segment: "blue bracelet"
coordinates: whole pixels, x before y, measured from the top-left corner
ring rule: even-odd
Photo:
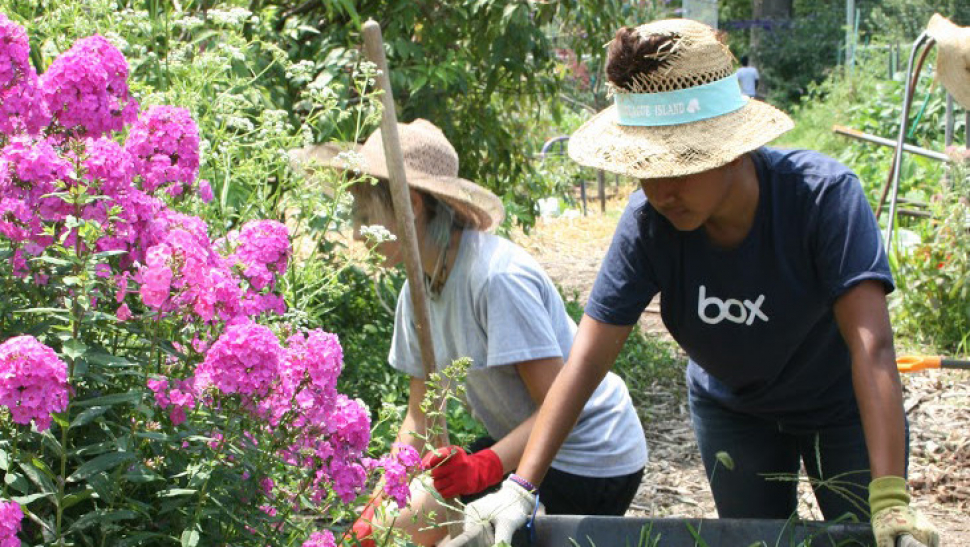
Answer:
[[[531,483],[525,479],[513,473],[509,475],[509,479],[526,490],[531,494],[537,494],[538,488]]]

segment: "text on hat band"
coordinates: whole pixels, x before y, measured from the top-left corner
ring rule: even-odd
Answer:
[[[741,94],[736,72],[720,80],[697,86],[673,91],[652,93],[614,93],[618,124],[628,126],[661,126],[685,124],[731,113],[743,107],[749,99]]]

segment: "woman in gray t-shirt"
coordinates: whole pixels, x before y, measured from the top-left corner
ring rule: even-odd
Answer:
[[[467,404],[489,433],[471,448],[444,446],[427,451],[423,461],[439,497],[469,499],[495,488],[519,463],[539,405],[569,354],[576,325],[567,314],[558,291],[534,259],[510,241],[484,232],[501,222],[504,213],[500,200],[489,191],[457,176],[457,154],[439,129],[425,120],[399,125],[420,256],[426,276],[437,371],[464,356],[472,360],[465,382]],[[611,373],[599,384],[538,490],[549,514],[623,514],[637,491],[648,455],[644,435],[623,380]],[[373,237],[375,224],[396,231],[379,130],[361,147],[362,171],[378,179],[375,185],[353,185],[355,237],[368,241],[384,257],[386,267],[401,263],[401,248],[397,238]],[[427,388],[416,334],[409,285],[405,284],[398,299],[389,364],[411,376],[408,408],[396,440],[424,451],[429,420],[420,407]],[[394,519],[375,517],[372,502],[352,528],[364,546],[374,543],[370,536],[390,523],[403,528],[417,545],[434,545],[447,534],[440,521],[446,513],[429,487],[412,489],[411,503]]]

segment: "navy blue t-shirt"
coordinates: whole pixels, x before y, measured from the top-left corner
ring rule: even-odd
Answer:
[[[694,394],[712,397],[731,409],[780,421],[793,427],[814,427],[858,414],[851,381],[851,358],[834,318],[833,304],[840,295],[862,280],[881,280],[889,293],[894,288],[888,262],[882,246],[879,228],[856,175],[836,161],[814,151],[762,148],[752,153],[760,185],[759,203],[750,232],[736,248],[721,249],[708,240],[705,230],[679,231],[649,205],[642,191],[635,192],[623,214],[584,311],[595,320],[616,325],[633,325],[655,294],[661,293],[661,315],[667,329],[689,356],[688,385]]]

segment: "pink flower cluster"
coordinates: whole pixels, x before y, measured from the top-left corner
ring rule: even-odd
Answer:
[[[327,530],[319,532],[315,532],[309,537],[307,541],[302,544],[302,547],[335,547],[336,545],[335,539],[332,533]]]
[[[204,360],[196,369],[196,386],[200,389],[214,388],[225,395],[238,394],[256,397],[266,396],[274,384],[278,382],[281,357],[283,350],[275,334],[268,327],[246,320],[229,326],[209,350]]]
[[[10,21],[4,14],[0,13],[0,133],[8,134],[25,132],[34,134],[49,123],[50,117],[46,104],[40,95],[37,73],[29,60],[29,42],[25,30],[20,26]]]
[[[196,391],[193,379],[169,381],[167,378],[148,380],[147,385],[154,394],[156,404],[162,409],[170,408],[169,417],[173,425],[178,426],[187,420],[186,411],[194,408],[196,403]]]
[[[383,456],[371,464],[376,467],[383,468],[384,472],[383,491],[397,503],[398,507],[403,508],[407,505],[410,495],[409,483],[412,475],[419,468],[421,459],[417,450],[410,446],[400,443],[394,443],[392,447],[392,453]]]
[[[21,529],[22,521],[24,515],[23,510],[17,502],[9,501],[0,501],[0,547],[20,547],[21,543],[17,536]]]
[[[110,132],[119,131],[137,118],[138,104],[130,95],[127,82],[128,72],[127,62],[121,52],[101,36],[95,35],[77,41],[72,48],[57,58],[40,78],[41,91],[55,123],[72,135],[98,137]]]
[[[40,432],[50,428],[52,413],[66,410],[68,401],[67,366],[52,349],[31,336],[23,335],[9,339],[0,345],[0,404],[7,407],[15,423],[27,425],[32,421]]]
[[[196,367],[194,380],[174,384],[166,379],[151,380],[148,384],[161,408],[173,407],[173,424],[178,425],[185,417],[184,411],[199,402],[216,407],[223,404],[223,396],[237,397],[241,408],[265,425],[265,433],[282,435],[289,439],[281,453],[282,460],[295,468],[311,470],[310,485],[304,494],[317,504],[334,491],[345,503],[354,500],[366,483],[367,472],[383,466],[390,494],[403,505],[408,495],[406,476],[420,464],[417,453],[408,447],[401,447],[395,456],[377,460],[363,458],[370,439],[370,417],[366,407],[338,392],[335,386],[343,364],[343,353],[336,336],[318,329],[291,335],[283,346],[271,329],[248,320],[240,320],[230,325],[208,350],[203,362]]]
[[[167,188],[168,193],[173,196],[182,196],[195,183],[200,165],[198,128],[187,109],[169,106],[153,106],[143,113],[131,128],[125,146],[126,150],[134,160],[135,170],[140,180],[142,190],[150,194],[159,188]]]
[[[276,277],[285,273],[291,251],[288,227],[279,222],[270,220],[256,220],[245,223],[237,235],[233,236],[234,242],[238,244],[232,257],[242,265],[243,274],[257,291],[274,286]]]

